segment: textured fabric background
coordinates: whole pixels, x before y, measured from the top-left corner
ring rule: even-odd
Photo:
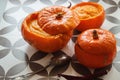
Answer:
[[[20,75],[25,74],[29,72],[38,70],[39,69],[44,67],[48,62],[51,57],[60,53],[65,53],[70,55],[71,57],[74,53],[74,51],[73,49],[74,43],[78,34],[76,31],[75,31],[73,36],[66,47],[63,49],[53,54],[46,54],[37,50],[36,49],[32,47],[24,41],[21,35],[20,29],[21,27],[21,23],[23,20],[28,14],[41,9],[48,6],[57,5],[69,6],[68,0],[0,0],[0,80],[9,80],[9,77],[17,76]],[[105,9],[106,14],[106,18],[102,26],[103,29],[106,29],[112,32],[115,36],[117,40],[117,54],[116,58],[113,63],[111,71],[106,75],[102,77],[95,78],[94,80],[120,80],[120,0],[88,0],[91,1],[96,2],[101,4]],[[87,68],[81,65],[76,63],[74,61],[67,64],[62,67],[51,67],[32,77],[31,80],[57,80],[56,74],[61,73],[73,75],[77,76],[82,75],[91,74],[90,70]],[[85,1],[89,1],[87,0],[69,0],[72,4],[73,5],[80,2]],[[98,71],[100,70],[95,70]]]

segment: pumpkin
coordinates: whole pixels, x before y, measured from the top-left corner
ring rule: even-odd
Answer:
[[[106,30],[102,29],[89,29],[83,32],[79,35],[75,44],[75,54],[79,62],[84,65],[91,68],[97,68],[104,67],[112,63],[112,62],[116,55],[116,40],[113,34],[110,32]]]
[[[76,14],[77,12],[77,14],[79,18],[80,23],[77,27],[76,29],[80,31],[84,31],[88,29],[99,28],[100,28],[104,21],[105,17],[105,12],[103,6],[97,3],[93,2],[82,2],[80,3],[79,3],[71,7],[71,11],[72,9]]]
[[[60,6],[50,6],[52,7],[47,7],[39,11],[35,12],[32,13],[27,16],[24,20],[22,24],[21,32],[24,39],[31,45],[39,50],[43,51],[44,52],[50,53],[58,50],[63,48],[68,42],[72,35],[73,30],[79,23],[78,18],[73,11],[72,11],[66,7]]]

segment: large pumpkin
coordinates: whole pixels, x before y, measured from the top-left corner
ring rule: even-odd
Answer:
[[[84,31],[88,29],[96,28],[100,28],[104,21],[105,17],[105,12],[103,6],[97,3],[93,2],[82,2],[80,3],[79,3],[71,7],[71,11],[72,9],[76,14],[77,12],[78,18],[79,16],[80,23],[77,27],[76,29],[80,31]]]
[[[40,11],[29,14],[24,20],[22,24],[22,28],[21,30],[23,38],[31,45],[38,49],[39,50],[46,52],[53,52],[63,48],[67,43],[71,37],[72,36],[72,32],[73,30],[79,23],[78,19],[74,12],[73,12],[69,9],[65,7],[61,6],[51,6],[53,7],[48,7],[41,10]]]
[[[75,53],[77,58],[80,63],[88,67],[97,68],[103,67],[108,65],[112,63],[113,59],[115,58],[116,52],[116,40],[113,34],[110,32],[106,30],[100,29],[89,29],[85,31],[79,35],[75,45]]]

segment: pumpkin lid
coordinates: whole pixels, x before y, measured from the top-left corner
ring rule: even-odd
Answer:
[[[101,54],[108,54],[113,52],[114,50],[115,52],[116,46],[116,40],[113,34],[110,32],[106,30],[100,29],[89,29],[85,31],[78,36],[77,43],[81,49],[85,51],[86,53]]]
[[[77,16],[78,15],[74,15],[77,14],[73,12],[73,11],[66,7],[62,6],[50,6],[52,7],[47,7],[41,10],[39,13],[37,21],[40,27],[46,32],[53,35],[64,33],[68,32],[68,31],[72,30],[79,24],[79,20]]]

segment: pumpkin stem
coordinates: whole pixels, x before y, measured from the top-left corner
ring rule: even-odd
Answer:
[[[72,5],[72,4],[69,0],[68,3],[69,1],[69,6],[66,8],[70,8]]]
[[[93,30],[93,39],[98,39],[98,35],[96,30]]]
[[[63,13],[59,13],[61,12],[57,13],[56,19],[61,19],[63,15]]]

